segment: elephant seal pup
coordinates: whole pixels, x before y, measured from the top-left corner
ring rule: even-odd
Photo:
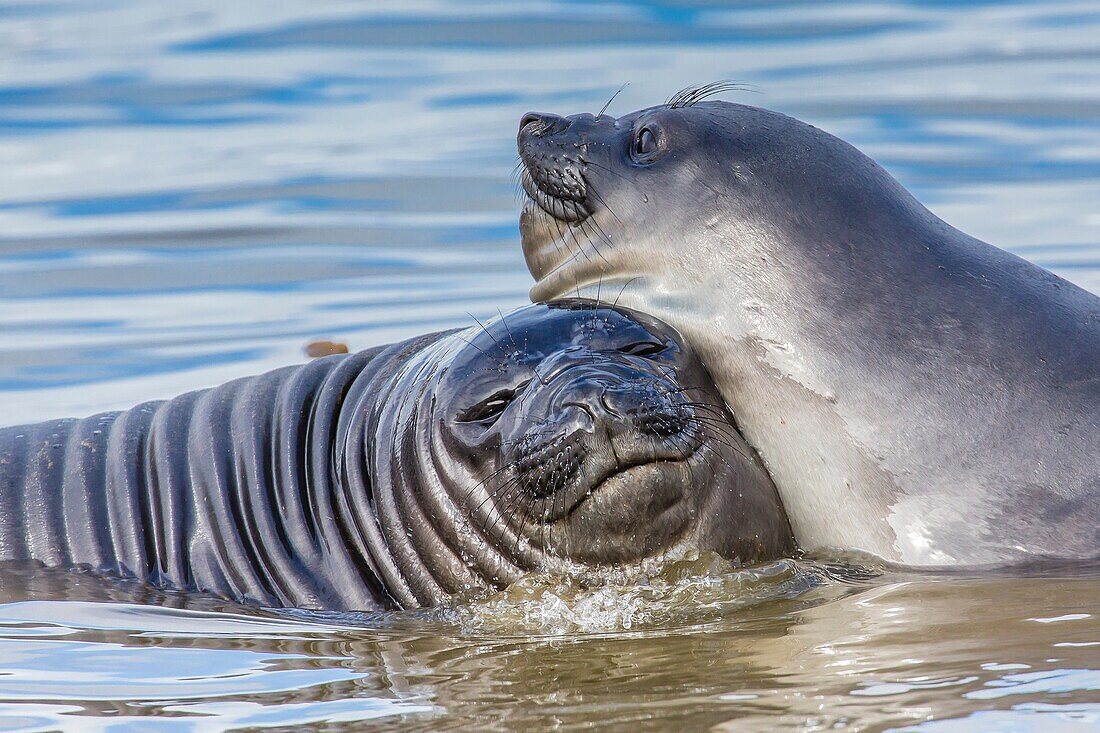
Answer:
[[[562,572],[592,582],[645,568],[696,547],[747,563],[788,554],[794,549],[789,525],[768,475],[736,430],[706,370],[671,328],[647,316],[582,300],[525,307],[481,328],[436,333],[350,355],[336,355],[122,412],[0,430],[0,559],[36,560],[51,566],[75,565],[258,604],[342,610],[429,606],[459,594],[501,587],[528,571]]]
[[[864,550],[895,562],[914,565],[1014,564],[1038,556],[1086,558],[1100,553],[1100,299],[1041,268],[954,229],[929,212],[872,160],[838,138],[776,112],[719,101],[703,101],[713,87],[680,93],[669,103],[616,118],[528,113],[522,120],[518,141],[527,195],[520,222],[525,258],[537,282],[530,292],[535,301],[605,289],[622,303],[671,323],[697,351],[775,480],[799,543],[806,551],[826,547]]]

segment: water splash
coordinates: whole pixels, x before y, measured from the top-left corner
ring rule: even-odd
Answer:
[[[751,607],[773,601],[800,598],[821,587],[838,584],[835,567],[788,559],[750,567],[738,567],[713,552],[693,552],[684,558],[670,562],[653,573],[642,574],[624,583],[608,583],[588,588],[575,578],[537,574],[528,575],[487,598],[459,605],[449,609],[465,633],[534,633],[548,635],[616,632],[705,623]]]

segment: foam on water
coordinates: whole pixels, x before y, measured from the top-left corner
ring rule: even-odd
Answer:
[[[673,561],[653,572],[638,575],[626,582],[606,583],[589,588],[574,578],[536,574],[527,575],[501,591],[485,599],[454,606],[451,611],[465,632],[532,633],[547,635],[610,632],[705,623],[746,608],[776,600],[798,598],[830,582],[830,576],[820,565],[787,559],[756,566],[739,568],[713,552],[693,553],[682,559]]]

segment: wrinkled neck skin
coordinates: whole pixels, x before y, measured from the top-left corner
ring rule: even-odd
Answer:
[[[432,334],[390,348],[380,355],[381,367],[363,374],[350,389],[338,416],[333,455],[339,513],[351,529],[333,543],[344,542],[347,551],[375,580],[373,591],[384,608],[409,608],[437,606],[456,596],[475,594],[512,582],[534,565],[498,550],[500,537],[491,535],[483,528],[495,526],[497,508],[484,491],[480,468],[457,458],[444,442],[446,416],[438,413],[437,386],[454,354],[468,344],[458,333]]]
[[[480,479],[473,472],[454,474],[469,468],[451,458],[434,425],[435,401],[432,394],[449,355],[464,344],[457,338],[444,338],[427,346],[404,363],[366,398],[375,402],[366,409],[352,409],[341,442],[344,452],[340,460],[354,515],[365,519],[360,523],[372,570],[383,582],[387,593],[403,608],[438,605],[453,595],[480,591],[517,578],[523,571],[508,557],[496,551],[467,516]],[[391,402],[379,410],[380,398]]]
[[[592,216],[608,235],[592,239],[600,256],[570,257],[569,238],[589,241],[581,231],[542,239],[525,253],[537,282],[530,295],[536,301],[574,293],[603,297],[656,316],[677,328],[706,363],[750,444],[759,451],[778,488],[800,546],[808,550],[839,548],[867,551],[893,562],[930,566],[1016,563],[1036,556],[1087,557],[1097,553],[1095,500],[1100,488],[1100,299],[1033,265],[953,229],[929,212],[875,165],[857,195],[824,207],[774,206],[783,196],[735,201],[732,181],[714,183],[704,201],[678,201],[676,192],[641,194],[624,185],[600,190],[617,218],[602,210]],[[534,231],[546,217],[528,205],[521,226]],[[751,182],[752,170],[741,169],[735,177]]]
[[[396,392],[395,376],[429,362],[441,334],[428,335],[348,356],[329,357],[116,413],[0,429],[0,560],[37,561],[49,566],[82,566],[108,575],[142,579],[160,586],[205,592],[236,601],[267,606],[343,610],[377,610],[426,605],[442,598],[417,573],[416,558],[403,551],[407,537],[450,529],[443,515],[438,529],[421,516],[396,515],[392,504],[421,499],[432,491],[413,482],[423,474],[414,454],[419,436],[383,419]],[[397,460],[376,483],[371,472],[391,457]],[[403,406],[424,396],[420,387],[401,397]],[[408,565],[399,573],[393,558]]]

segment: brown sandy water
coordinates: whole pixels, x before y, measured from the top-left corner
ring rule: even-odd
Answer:
[[[758,568],[718,572],[701,563],[629,586],[583,590],[566,583],[528,580],[494,597],[444,610],[383,616],[262,611],[109,583],[85,574],[33,568],[6,568],[0,615],[0,726],[22,730],[116,730],[125,723],[146,731],[317,726],[334,729],[445,730],[571,730],[584,728],[634,730],[809,730],[1032,731],[1089,730],[1100,722],[1100,620],[1094,612],[1100,577],[1097,567],[992,576],[924,575],[823,563],[787,561]]]

